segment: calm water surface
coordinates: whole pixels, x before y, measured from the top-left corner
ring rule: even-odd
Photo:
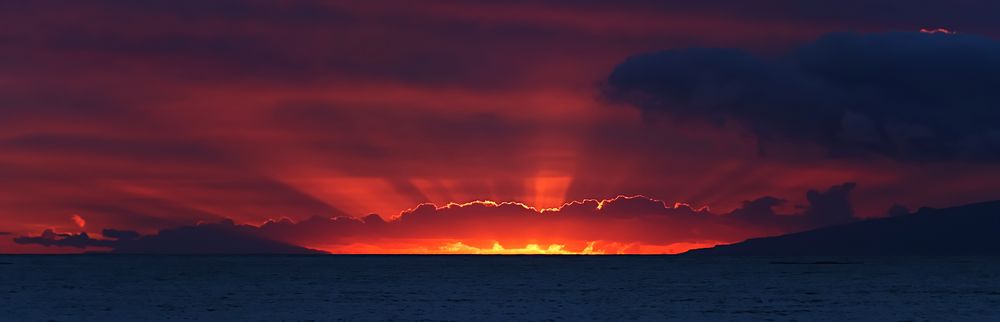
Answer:
[[[979,321],[1000,319],[1000,258],[753,258],[650,256],[132,256],[93,255],[85,256],[0,256],[0,321],[82,321],[208,320],[212,321],[393,320],[450,321],[593,320],[623,321],[636,320],[776,320]]]

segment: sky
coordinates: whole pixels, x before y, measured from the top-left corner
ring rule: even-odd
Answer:
[[[870,218],[901,214],[922,207],[945,207],[1000,198],[1000,95],[990,87],[1000,81],[1000,4],[988,1],[921,2],[905,1],[573,1],[40,1],[0,1],[0,253],[71,252],[156,248],[185,251],[172,237],[239,235],[240,245],[279,249],[294,246],[339,253],[666,253]],[[246,236],[274,243],[246,243]]]

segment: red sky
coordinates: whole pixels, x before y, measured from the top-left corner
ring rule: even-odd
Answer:
[[[942,27],[995,38],[1000,28],[988,15],[945,7],[906,11],[901,0],[855,14],[850,4],[821,3],[806,9],[785,0],[750,8],[732,0],[683,5],[648,1],[604,2],[576,1],[374,1],[290,2],[110,1],[5,2],[0,5],[0,227],[0,252],[76,252],[82,249],[13,244],[8,236],[37,235],[44,230],[99,235],[106,228],[134,230],[146,234],[173,227],[231,219],[238,224],[261,225],[269,221],[377,215],[389,222],[426,202],[439,206],[476,201],[513,201],[536,209],[560,207],[567,202],[638,195],[653,197],[671,210],[675,201],[712,209],[708,216],[723,217],[763,195],[789,200],[775,207],[777,214],[801,214],[810,204],[805,192],[854,181],[850,197],[856,217],[882,216],[892,204],[939,207],[1000,198],[1000,168],[993,162],[959,161],[909,162],[877,155],[869,158],[827,158],[819,148],[797,144],[793,153],[761,154],[757,139],[742,128],[660,121],[625,103],[601,99],[601,88],[617,65],[634,54],[689,47],[739,48],[762,56],[779,53],[831,32],[913,31]],[[711,233],[684,234],[657,218],[615,221],[620,233],[602,234],[603,223],[584,221],[555,224],[522,223],[515,219],[472,219],[477,230],[444,219],[434,223],[433,233],[362,234],[346,239],[332,232],[281,241],[338,252],[396,252],[489,249],[498,241],[506,249],[538,247],[581,251],[592,241],[613,253],[641,243],[654,253],[802,228],[770,223],[697,223],[685,230],[716,230]]]

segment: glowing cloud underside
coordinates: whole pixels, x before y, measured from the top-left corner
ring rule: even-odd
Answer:
[[[707,207],[694,208],[685,203],[670,203],[644,196],[620,196],[610,199],[588,199],[569,202],[554,208],[538,208],[519,202],[474,201],[463,203],[449,203],[442,206],[426,203],[405,211],[387,220],[375,214],[362,217],[314,217],[298,222],[287,219],[268,221],[261,225],[237,224],[231,220],[161,230],[158,234],[147,235],[106,228],[98,239],[85,233],[71,234],[50,231],[37,237],[25,236],[18,238],[19,243],[83,248],[98,247],[141,253],[144,245],[157,245],[158,249],[184,250],[173,244],[199,245],[199,240],[220,245],[236,239],[241,244],[251,241],[277,249],[303,250],[288,246],[304,247],[333,253],[406,254],[670,254],[758,237],[853,221],[853,211],[848,201],[848,194],[854,187],[853,182],[831,187],[825,191],[809,191],[806,196],[810,204],[799,213],[779,214],[774,210],[783,200],[767,197],[744,202],[742,207],[725,214],[712,213]]]

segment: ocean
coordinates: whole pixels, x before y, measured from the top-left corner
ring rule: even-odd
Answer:
[[[694,321],[789,320],[962,321],[1000,320],[1000,257],[922,257],[804,258],[656,256],[422,256],[336,255],[302,256],[157,256],[135,255],[0,255],[0,321],[139,321],[164,320],[247,321],[596,321]]]

